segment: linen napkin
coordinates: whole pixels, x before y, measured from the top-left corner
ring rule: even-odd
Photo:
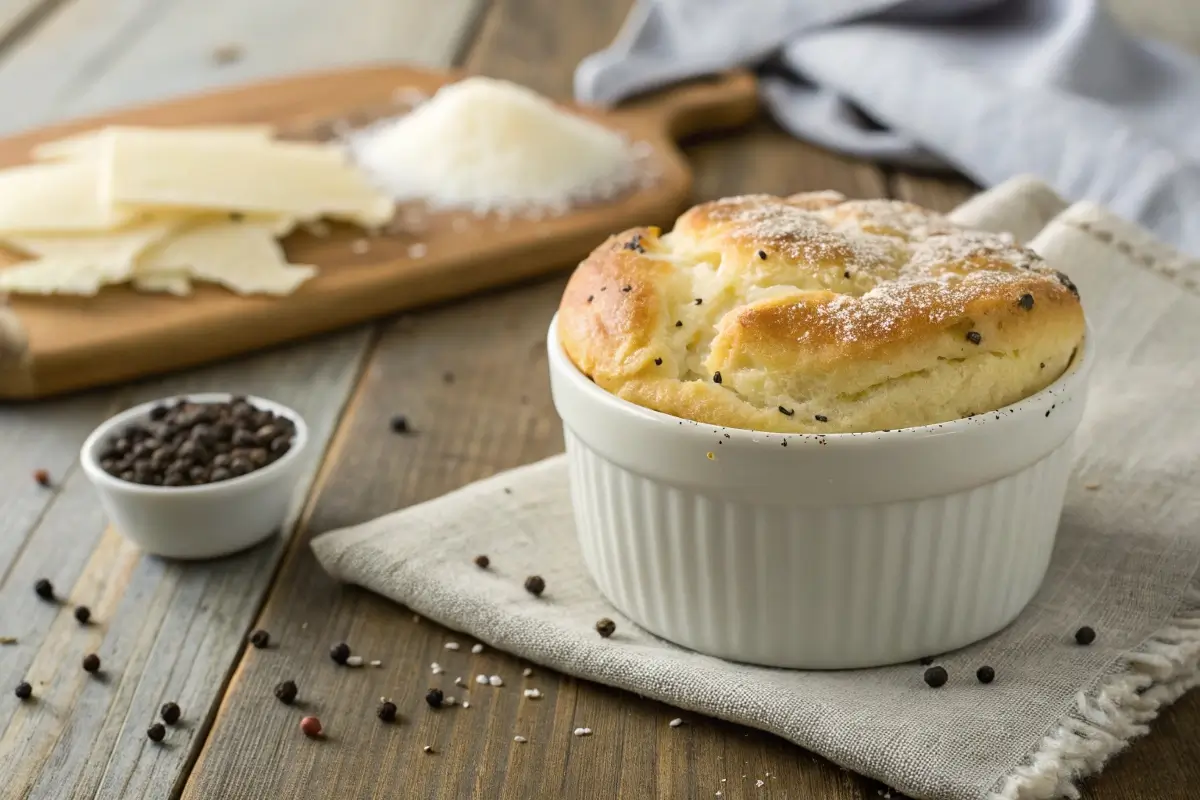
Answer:
[[[970,200],[952,215],[961,223],[1033,235],[1031,243],[1079,285],[1096,341],[1092,394],[1078,437],[1081,444],[1051,566],[1039,595],[1013,624],[991,639],[941,658],[952,679],[936,692],[922,683],[922,667],[912,664],[857,671],[789,671],[733,663],[687,651],[640,630],[606,602],[587,575],[574,534],[565,461],[561,455],[475,483],[449,495],[313,540],[316,557],[333,576],[380,593],[451,628],[561,672],[629,690],[685,709],[764,729],[917,798],[960,800],[1077,797],[1074,785],[1147,729],[1160,709],[1200,682],[1200,414],[1200,365],[1193,354],[1200,337],[1200,266],[1093,204],[1069,207],[1042,184],[1022,178]],[[537,600],[522,589],[523,576],[536,573],[546,578],[546,594]],[[617,621],[617,636],[600,640],[592,625],[605,615]],[[1085,623],[1099,633],[1091,647],[1076,646],[1071,635]],[[998,677],[992,685],[979,685],[973,674],[982,663],[994,666]],[[493,568],[481,573],[471,561],[481,551],[490,554]]]
[[[763,102],[775,119],[795,136],[858,157],[917,166],[949,165],[987,187],[1021,174],[1035,174],[1071,200],[1091,200],[1152,230],[1161,240],[1200,257],[1200,218],[1190,212],[1200,204],[1200,59],[1162,43],[1136,37],[1122,29],[1098,0],[638,0],[613,44],[581,62],[575,76],[575,95],[581,102],[609,104],[651,88],[740,65],[761,66]],[[1200,13],[1175,0],[1142,0],[1139,14],[1200,18]]]

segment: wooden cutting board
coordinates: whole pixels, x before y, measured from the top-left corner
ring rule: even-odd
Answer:
[[[109,287],[93,298],[12,296],[0,310],[0,398],[38,398],[187,367],[357,323],[371,318],[516,282],[572,266],[611,233],[642,224],[668,225],[689,201],[691,173],[675,142],[688,135],[740,126],[754,117],[757,106],[754,77],[740,71],[671,89],[607,112],[582,111],[650,146],[649,164],[661,174],[653,184],[612,201],[543,220],[477,218],[468,213],[429,214],[412,207],[399,210],[397,220],[415,222],[418,230],[388,232],[368,239],[359,228],[335,226],[325,238],[298,231],[283,242],[292,262],[318,265],[321,273],[288,298],[240,297],[218,287],[198,284],[190,297],[140,294],[125,286]],[[33,145],[71,133],[113,123],[171,126],[212,123],[272,123],[286,135],[318,139],[335,124],[359,125],[397,112],[397,90],[408,86],[427,94],[463,75],[404,67],[379,67],[301,76],[178,100],[54,126],[0,141],[0,167],[24,163]]]

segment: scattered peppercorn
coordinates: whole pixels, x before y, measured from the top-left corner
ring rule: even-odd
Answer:
[[[351,654],[351,650],[347,644],[343,642],[338,643],[331,647],[330,656],[336,663],[344,665]]]
[[[433,708],[439,708],[442,706],[444,699],[444,694],[441,689],[431,688],[426,694],[425,699],[428,705]]]
[[[82,662],[82,667],[86,672],[93,673],[99,671],[101,664],[99,657],[93,653],[85,656]]]
[[[314,716],[307,716],[301,719],[300,726],[301,730],[306,736],[314,738],[319,737],[322,732],[322,726],[320,720]]]
[[[545,580],[540,576],[534,575],[528,577],[524,584],[525,589],[530,593],[536,596],[541,596],[545,589]]]
[[[977,331],[970,331],[966,333],[966,339],[970,342],[975,345],[979,345],[982,340],[981,334]]]
[[[1027,310],[1033,309],[1034,301],[1033,295],[1029,293],[1026,293],[1021,295],[1018,300],[1018,304],[1022,309]]]
[[[266,648],[270,642],[270,636],[268,632],[262,629],[257,629],[250,635],[249,640],[253,646],[259,649]]]
[[[711,378],[713,382],[718,385],[722,383],[722,377],[720,371],[716,371]]]
[[[150,740],[156,743],[161,742],[164,740],[166,733],[166,729],[164,725],[160,723],[153,723],[147,730],[147,735]]]
[[[990,666],[985,665],[978,668],[976,672],[976,676],[979,682],[983,684],[989,684],[993,682],[995,678],[995,670]]]
[[[295,700],[298,694],[298,689],[296,684],[293,680],[287,680],[276,685],[274,692],[276,697],[282,702],[287,705],[291,705]]]
[[[681,320],[677,320],[675,324],[675,327],[681,327],[684,325],[683,324]]]
[[[377,711],[377,715],[379,719],[385,722],[390,723],[396,721],[397,711],[397,707],[392,701],[383,701],[380,705]]]
[[[14,693],[17,698],[21,700],[28,700],[32,695],[32,686],[27,682],[21,682],[16,687]]]
[[[48,471],[44,469],[38,469],[34,471],[33,476],[36,482],[43,487],[49,487],[51,484],[50,476]]]
[[[1079,645],[1087,646],[1094,642],[1096,638],[1096,633],[1094,629],[1089,626],[1083,626],[1076,631],[1074,637],[1076,641]]]
[[[52,583],[47,579],[43,578],[36,581],[34,588],[37,595],[44,600],[54,600],[54,591]]]
[[[850,279],[851,275],[849,270],[845,270],[843,274],[844,279]]]
[[[1059,271],[1055,273],[1060,283],[1064,286],[1077,298],[1079,297],[1079,292],[1077,287],[1065,273]]]
[[[928,666],[933,664],[936,660],[934,656],[927,656],[920,658],[919,663],[924,666]]]
[[[660,357],[656,357],[654,360],[655,365],[657,366],[661,366],[664,360]]]
[[[91,618],[91,613],[89,608],[83,605],[75,606],[74,613],[74,617],[79,623],[84,625],[88,624]]]
[[[794,409],[788,409],[780,405],[778,408],[779,411],[786,416],[794,416]]]
[[[767,254],[765,250],[760,250],[756,251],[758,256],[761,260],[767,260]]]
[[[948,679],[948,674],[944,667],[940,666],[932,666],[925,670],[923,678],[926,684],[932,688],[938,688],[944,685]]]
[[[631,250],[640,253],[645,253],[645,250],[641,243],[642,237],[639,235],[635,235],[631,240],[623,245],[624,249]]]
[[[703,301],[702,298],[697,298],[694,300],[694,304],[698,306],[701,305]]]
[[[632,287],[631,285],[624,285],[621,289],[622,293],[627,293],[631,291]]]
[[[596,622],[595,627],[597,631],[602,638],[608,638],[612,636],[616,628],[614,621],[608,618],[603,618]]]
[[[411,429],[408,421],[406,417],[402,415],[396,415],[391,418],[390,425],[392,432],[399,434],[407,434],[411,432]]]
[[[594,299],[594,295],[589,295],[587,298],[587,303],[592,303]]]
[[[490,565],[490,560],[488,556],[482,554],[475,557],[474,561],[475,565],[481,569],[487,569]]]
[[[827,416],[819,414],[814,415],[814,419],[819,422],[828,422]]]
[[[160,715],[163,721],[169,725],[173,725],[177,723],[181,716],[181,708],[176,702],[167,702],[160,708]]]

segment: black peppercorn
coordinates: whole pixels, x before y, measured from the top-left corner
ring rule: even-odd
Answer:
[[[290,705],[295,701],[298,693],[297,685],[291,680],[287,680],[276,685],[274,692],[276,697],[285,704]]]
[[[441,689],[432,688],[426,694],[425,699],[428,705],[433,708],[439,708],[442,706],[444,699],[444,695]]]
[[[846,270],[843,274],[844,279],[850,279],[851,275],[850,271]]]
[[[74,610],[74,617],[79,623],[85,625],[89,623],[91,616],[90,610],[87,606],[79,605]]]
[[[377,715],[379,719],[385,722],[390,723],[396,721],[397,711],[397,707],[392,701],[383,701],[380,705],[377,711]]]
[[[756,251],[758,256],[761,260],[767,260],[767,254],[765,250],[760,250]]]
[[[603,618],[596,622],[595,627],[597,631],[602,638],[608,638],[612,636],[616,628],[614,621],[608,618]]]
[[[698,306],[702,304],[703,301],[702,298],[697,298],[695,299],[694,300],[694,304]]]
[[[163,721],[169,725],[173,725],[177,723],[181,716],[181,708],[176,702],[167,702],[160,708],[160,715]]]
[[[683,326],[683,324],[681,320],[677,320],[674,326],[678,328]]]
[[[479,569],[487,569],[490,565],[490,558],[486,555],[479,555],[475,557],[474,562]]]
[[[657,366],[661,366],[664,360],[660,357],[656,357],[654,360],[655,365]]]
[[[990,666],[985,665],[978,668],[976,672],[976,676],[979,682],[983,684],[989,684],[993,682],[995,678],[995,670]]]
[[[412,432],[406,417],[402,415],[396,415],[391,418],[390,425],[392,432],[400,434],[406,434]]]
[[[545,580],[540,576],[534,575],[528,577],[524,584],[525,589],[530,593],[536,596],[541,596],[545,589]]]
[[[99,657],[93,653],[85,656],[82,662],[82,667],[86,672],[93,673],[99,671],[101,664]]]
[[[36,482],[43,487],[49,487],[51,484],[50,476],[48,471],[44,469],[37,469],[33,474]]]
[[[344,665],[351,654],[351,650],[347,644],[343,642],[338,643],[331,647],[330,652],[330,657],[338,664]]]
[[[824,423],[824,422],[828,422],[828,417],[824,415],[818,414],[813,417],[816,421]]]
[[[22,700],[28,700],[32,695],[32,686],[27,682],[21,682],[15,688],[14,693],[16,697]]]
[[[938,666],[932,666],[925,670],[923,678],[926,684],[932,688],[938,688],[944,685],[948,679],[948,674],[944,667]]]
[[[793,416],[794,412],[794,409],[788,409],[781,405],[778,408],[779,411],[786,416]]]
[[[976,331],[970,331],[966,333],[966,339],[970,342],[975,345],[979,345],[982,341],[982,337],[980,333]]]
[[[163,741],[166,734],[166,730],[163,724],[159,723],[153,723],[147,730],[147,735],[150,740],[157,743]]]
[[[1029,293],[1026,293],[1021,295],[1018,300],[1018,304],[1022,309],[1027,310],[1033,309],[1034,301],[1033,295]]]
[[[43,578],[36,581],[34,589],[37,595],[44,600],[54,600],[54,591],[53,586],[49,580]]]
[[[624,285],[621,289],[622,293],[627,293],[631,291],[632,287],[631,285]]]
[[[720,371],[716,371],[712,377],[712,381],[716,384],[722,384],[722,376]]]
[[[270,636],[268,632],[261,629],[257,629],[250,635],[249,640],[253,646],[259,649],[266,648],[270,642]]]
[[[1089,645],[1095,641],[1096,637],[1096,632],[1089,626],[1083,626],[1076,631],[1074,637],[1077,643],[1084,646]]]

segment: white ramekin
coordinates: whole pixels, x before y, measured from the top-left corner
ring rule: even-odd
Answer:
[[[878,666],[943,653],[982,639],[1009,624],[1032,598],[1046,573],[1062,509],[1071,461],[1071,439],[1083,413],[1091,355],[1082,346],[1065,374],[1044,391],[1004,409],[942,424],[885,432],[822,435],[766,433],[695,423],[639,407],[598,388],[573,365],[558,342],[556,319],[550,325],[548,348],[552,394],[564,427],[577,532],[587,567],[604,595],[627,617],[655,634],[696,651],[733,660],[778,667],[827,669]]]
[[[276,461],[260,469],[226,481],[199,486],[177,487],[147,486],[124,481],[105,472],[98,463],[100,454],[112,436],[136,422],[147,420],[153,407],[185,400],[199,403],[226,402],[233,396],[228,393],[201,393],[162,398],[133,407],[105,421],[89,435],[81,450],[81,465],[98,493],[101,504],[115,529],[150,554],[177,559],[203,559],[227,555],[253,546],[279,530],[287,517],[304,462],[301,457],[308,441],[307,425],[299,414],[286,406],[251,395],[246,399],[258,409],[269,410],[294,422],[295,433],[291,449]]]

